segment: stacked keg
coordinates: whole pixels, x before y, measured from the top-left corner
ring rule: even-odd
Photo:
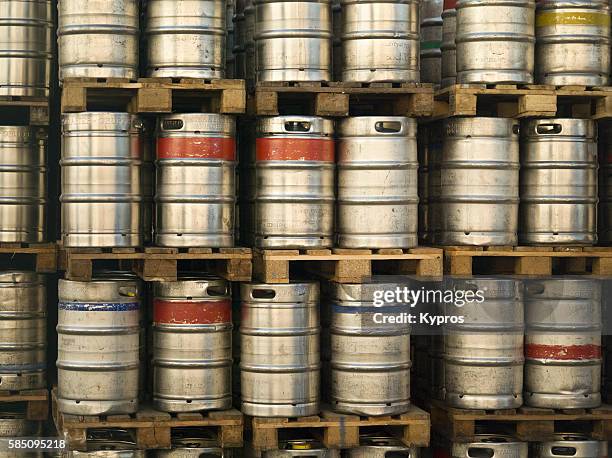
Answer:
[[[349,458],[383,458],[387,457],[408,458],[418,458],[419,452],[417,448],[407,446],[401,441],[394,437],[389,436],[388,434],[375,432],[376,433],[368,433],[360,435],[359,442],[359,446],[349,450],[347,456]]]
[[[138,78],[139,22],[138,0],[99,1],[93,2],[85,0],[58,0],[58,23],[59,77],[60,81],[67,77],[126,78]]]
[[[181,247],[199,246],[214,247],[232,247],[234,243],[234,210],[236,198],[235,177],[236,148],[235,141],[235,120],[232,116],[202,113],[189,113],[163,116],[159,120],[156,142],[157,168],[155,202],[155,243],[160,246]]]
[[[241,284],[240,355],[240,367],[242,412],[248,415],[263,417],[294,417],[314,415],[319,412],[320,386],[320,363],[319,288],[317,283],[270,284],[248,283]]]
[[[441,76],[442,54],[441,46],[442,42],[443,26],[442,12],[443,8],[443,0],[425,0],[421,3],[420,50],[420,81],[424,83],[431,83],[435,86],[439,86],[441,82]]]
[[[553,458],[561,455],[591,458],[602,458],[608,456],[607,452],[608,443],[591,439],[588,435],[577,433],[556,433],[552,440],[544,442],[535,442],[530,444],[530,456],[537,458]]]
[[[597,216],[598,230],[598,241],[602,244],[608,244],[612,243],[612,126],[608,123],[600,123],[598,156],[599,160],[599,178],[598,176],[599,203]]]
[[[232,334],[231,303],[228,283],[216,277],[181,277],[177,282],[162,282],[154,284],[153,323],[153,373],[154,383],[153,396],[155,407],[162,411],[181,412],[227,409],[231,407]]]
[[[45,132],[41,129],[25,126],[0,126],[0,242],[10,242],[25,243],[40,242],[45,239],[46,205],[46,171],[47,137]]]
[[[53,17],[52,12],[52,2],[48,0],[20,0],[14,1],[2,0],[0,4],[0,96],[28,96],[45,97],[49,95],[51,68],[53,55],[52,50]]]
[[[0,440],[16,439],[25,438],[39,437],[42,431],[41,422],[26,419],[26,415],[22,413],[9,410],[0,410]],[[42,452],[31,451],[11,450],[9,449],[2,452],[3,458],[42,458]]]
[[[289,439],[280,441],[278,450],[272,450],[263,452],[262,458],[284,458],[299,457],[322,458],[340,458],[340,450],[330,449],[324,447],[319,441],[312,439],[298,439]]]
[[[490,458],[528,458],[528,443],[520,441],[512,436],[496,434],[475,434],[473,441],[459,443],[454,441],[451,446],[450,455],[453,458],[465,458],[479,456],[486,456]]]
[[[130,274],[116,274],[86,282],[59,279],[58,342],[58,368],[57,405],[60,412],[78,415],[126,414],[136,412],[138,407],[140,360],[140,335],[142,288],[138,280]]]
[[[46,285],[43,276],[34,272],[20,271],[0,272],[0,391],[16,391],[46,388],[46,381],[47,322]]]
[[[60,198],[62,214],[61,230],[63,244],[67,247],[134,247],[142,244],[141,209],[143,190],[140,183],[142,158],[142,123],[136,116],[125,113],[97,112],[85,112],[63,115],[62,122],[61,194]]]
[[[172,448],[169,450],[157,450],[153,452],[153,456],[159,458],[205,457],[218,457],[222,458],[227,456],[219,445],[215,434],[209,433],[205,430],[195,430],[191,428],[175,428],[172,430],[171,443]]]
[[[456,6],[457,0],[444,0],[442,15],[441,15],[443,23],[442,30],[441,57],[441,87],[446,87],[455,84],[456,80],[456,45],[455,41],[456,27]]]

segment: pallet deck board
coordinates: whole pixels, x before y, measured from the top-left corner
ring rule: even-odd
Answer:
[[[185,248],[187,249],[147,247],[143,249],[116,249],[110,250],[96,249],[60,248],[60,266],[66,270],[66,278],[74,280],[85,281],[91,280],[93,273],[93,261],[100,261],[111,260],[130,265],[124,268],[135,271],[144,281],[177,281],[178,261],[200,261],[208,263],[207,269],[230,281],[250,281],[252,268],[252,254],[250,249],[241,247],[233,248]]]
[[[327,409],[323,409],[320,415],[292,419],[288,418],[274,418],[246,417],[246,427],[251,429],[253,447],[259,452],[278,449],[279,439],[279,431],[288,429],[295,430],[305,429],[311,434],[320,437],[323,444],[328,448],[351,448],[359,445],[359,439],[360,429],[366,427],[377,427],[386,429],[408,446],[428,447],[430,438],[430,421],[429,414],[415,406],[411,406],[407,412],[399,415],[378,417],[361,417],[357,415],[337,413]]]
[[[35,256],[35,271],[41,273],[52,273],[57,271],[57,251],[55,243],[33,243],[29,244],[25,243],[20,243],[0,242],[0,260],[4,256],[8,256],[12,258],[16,256]]]
[[[225,411],[203,412],[197,416],[177,414],[173,416],[169,413],[157,411],[149,406],[142,406],[137,413],[130,415],[86,416],[63,414],[57,410],[56,389],[52,394],[53,418],[58,431],[65,434],[69,447],[78,450],[85,450],[88,429],[110,429],[117,428],[131,430],[135,430],[136,442],[138,447],[142,449],[167,449],[171,447],[171,429],[176,428],[182,428],[189,427],[210,429],[216,436],[219,446],[231,448],[243,446],[243,416],[239,411],[232,409]]]
[[[479,428],[486,427],[498,427],[502,426],[516,429],[512,432],[521,440],[528,441],[541,441],[551,437],[557,430],[556,422],[573,422],[576,427],[580,426],[590,428],[589,434],[596,440],[612,440],[612,406],[608,405],[590,409],[567,409],[560,411],[549,409],[542,409],[525,406],[512,410],[507,409],[500,411],[466,410],[449,407],[439,400],[431,400],[431,420],[433,429],[452,441],[473,441]]]
[[[244,80],[231,79],[165,78],[141,78],[134,80],[123,79],[67,78],[63,84],[61,100],[62,113],[82,112],[94,108],[106,107],[109,103],[133,113],[171,113],[177,106],[188,104],[190,111],[200,107],[203,111],[233,114],[244,113],[246,106],[246,88]]]
[[[360,282],[378,273],[410,274],[431,277],[438,277],[442,275],[442,250],[434,248],[417,248],[398,250],[378,250],[348,249],[333,248],[335,249],[292,250],[254,249],[253,258],[253,275],[260,281],[268,283],[289,283],[291,275],[291,267],[301,267],[309,273],[334,281],[342,283],[349,283]]]
[[[433,119],[440,119],[455,116],[495,115],[514,118],[537,117],[576,117],[598,119],[604,119],[612,117],[612,87],[561,86],[528,84],[520,85],[457,84],[438,90],[435,95]]]
[[[5,124],[7,120],[13,125],[17,120],[18,124],[36,126],[48,126],[50,120],[49,97],[9,96],[2,96],[0,99],[0,124]]]
[[[49,391],[46,389],[35,389],[33,390],[8,391],[0,391],[0,410],[3,403],[17,403],[25,405],[25,415],[27,420],[43,421],[47,420],[49,415]]]
[[[262,116],[279,115],[288,106],[298,106],[309,114],[320,116],[345,117],[354,114],[356,108],[361,107],[380,112],[386,115],[399,115],[417,117],[431,116],[433,112],[433,85],[425,83],[356,83],[334,82],[325,83],[317,82],[258,82],[249,97],[247,110],[248,114]]]

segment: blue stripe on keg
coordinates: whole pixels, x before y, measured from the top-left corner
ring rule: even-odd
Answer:
[[[139,310],[139,303],[135,302],[123,303],[110,303],[66,302],[59,302],[57,307],[61,310],[72,311],[105,312],[118,311],[130,311]]]
[[[0,374],[7,373],[11,373],[27,371],[37,371],[46,369],[46,363],[37,363],[35,364],[11,365],[0,365]]]
[[[382,306],[378,307],[374,306],[342,306],[334,303],[332,309],[334,313],[354,314],[371,313],[390,313],[394,314],[397,313],[410,312],[411,310],[411,306],[405,304],[394,306]]]

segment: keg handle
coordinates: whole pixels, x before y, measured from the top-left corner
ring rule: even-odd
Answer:
[[[495,450],[491,448],[487,447],[469,447],[467,451],[467,456],[471,458],[492,458],[495,454]]]
[[[184,127],[184,123],[182,119],[166,119],[162,120],[161,126],[163,130],[180,130]]]
[[[535,130],[538,135],[552,135],[550,134],[559,135],[562,131],[562,125],[558,123],[549,123],[545,124],[538,124]]]
[[[252,289],[250,295],[252,299],[272,299],[276,296],[276,292],[274,290],[270,289]]]
[[[284,128],[286,132],[299,132],[303,133],[310,132],[312,128],[312,124],[307,121],[286,121],[284,124]]]
[[[377,121],[375,124],[375,130],[380,133],[384,134],[389,133],[395,134],[401,132],[402,128],[402,123],[398,121]]]
[[[574,447],[568,446],[553,446],[550,450],[552,455],[559,456],[575,456],[577,451],[578,450]]]
[[[532,294],[537,295],[543,294],[545,290],[545,286],[541,283],[530,283],[526,285],[526,289],[528,293]]]
[[[206,289],[206,294],[209,296],[214,297],[218,297],[229,296],[228,286],[208,286]]]

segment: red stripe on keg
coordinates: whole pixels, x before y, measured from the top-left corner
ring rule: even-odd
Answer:
[[[213,301],[167,301],[159,299],[154,299],[154,320],[156,323],[173,324],[208,324],[227,323],[231,322],[231,300]]]
[[[334,162],[334,141],[330,139],[309,139],[287,138],[256,138],[256,159],[260,161],[275,160],[317,161]]]
[[[525,344],[525,356],[528,357],[540,359],[566,360],[587,359],[601,358],[601,346],[591,344],[587,345],[555,345],[533,344]]]
[[[444,0],[443,6],[443,10],[456,9],[457,0]]]
[[[159,159],[182,158],[201,158],[214,159],[235,160],[236,156],[236,148],[235,139],[231,138],[188,137],[182,138],[157,138],[157,156]]]

